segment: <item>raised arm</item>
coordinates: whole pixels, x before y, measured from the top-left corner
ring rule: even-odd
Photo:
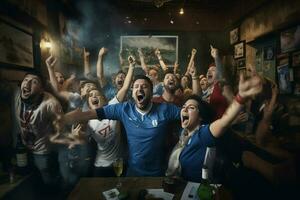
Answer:
[[[226,85],[226,80],[223,67],[222,64],[218,49],[214,48],[211,44],[210,46],[211,50],[211,55],[214,59],[216,67],[216,79],[225,83],[222,88],[222,95],[226,98],[227,102],[231,103],[233,99],[233,95],[234,96],[231,88],[227,83]]]
[[[117,98],[119,102],[123,102],[125,98],[131,83],[135,66],[136,62],[135,64],[135,58],[133,56],[129,56],[128,58],[129,66],[128,71],[123,84],[122,88],[118,91],[117,96]]]
[[[192,78],[192,88],[193,94],[199,95],[200,93],[200,88],[199,77],[197,75],[197,71],[195,66],[194,65],[193,63],[189,70],[189,74]]]
[[[189,71],[190,69],[194,64],[194,59],[197,52],[197,50],[193,48],[191,52],[191,55],[189,63],[185,73],[185,75],[189,75]]]
[[[224,72],[224,71],[221,60],[218,49],[214,48],[211,44],[210,46],[211,50],[211,55],[214,59],[214,60],[216,67],[217,75],[216,79],[219,80],[225,79]]]
[[[76,74],[74,73],[72,73],[70,77],[66,80],[65,80],[63,85],[62,90],[68,90],[71,84],[73,84],[73,83],[76,78]]]
[[[145,62],[143,53],[142,52],[141,48],[138,48],[138,52],[141,63],[141,66],[144,71],[147,76],[149,72],[149,71],[148,67]]]
[[[274,82],[272,85],[272,95],[271,99],[267,102],[265,102],[265,105],[263,109],[263,117],[259,123],[258,124],[255,135],[256,135],[256,140],[257,144],[262,145],[264,144],[266,136],[268,135],[270,126],[272,119],[273,112],[276,105],[277,100],[278,90],[277,86]]]
[[[57,92],[59,91],[57,79],[56,79],[54,70],[57,60],[51,53],[50,57],[47,58],[45,62],[47,67],[49,76],[50,82],[54,90]]]
[[[162,57],[160,53],[160,49],[159,51],[158,47],[155,51],[155,55],[156,55],[159,61],[161,68],[162,66],[163,71],[167,71],[168,67],[167,66],[164,62]]]
[[[83,48],[83,52],[84,66],[84,75],[87,79],[91,73],[90,65],[89,61],[90,57],[90,53],[88,51],[87,52],[85,48]]]
[[[261,92],[262,88],[262,84],[261,79],[257,76],[252,77],[251,79],[245,80],[243,75],[241,73],[238,89],[239,87],[238,93],[235,98],[231,104],[227,109],[221,118],[213,122],[210,126],[210,130],[213,136],[216,137],[220,137],[231,124],[232,122],[239,113],[245,102],[251,98],[253,96]]]
[[[104,68],[103,70],[104,66],[103,65],[104,57],[108,50],[106,48],[102,47],[99,51],[97,63],[96,67],[97,69],[97,75],[101,88],[103,88],[106,84],[107,83],[104,75]]]
[[[174,64],[174,74],[180,73],[179,72],[179,65],[177,59]]]

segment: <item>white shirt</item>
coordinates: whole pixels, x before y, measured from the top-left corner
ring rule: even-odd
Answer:
[[[95,140],[97,143],[98,151],[97,149],[97,154],[96,156],[94,165],[97,167],[106,167],[110,166],[115,159],[122,155],[121,150],[121,146],[120,133],[121,135],[120,126],[116,124],[120,123],[119,122],[115,120],[111,120],[105,119],[101,120],[101,121],[97,119],[92,119],[94,120],[89,120],[88,124],[87,133],[92,135],[92,136]],[[119,103],[119,102],[115,96],[113,99],[109,101],[109,104],[115,104]]]

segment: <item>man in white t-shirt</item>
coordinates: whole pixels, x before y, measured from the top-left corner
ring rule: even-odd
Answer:
[[[43,86],[43,78],[37,73],[31,72],[26,74],[21,84],[21,88],[16,92],[15,99],[15,116],[17,128],[15,134],[16,138],[18,133],[20,134],[23,144],[29,149],[33,156],[34,165],[37,167],[41,174],[45,184],[54,184],[57,177],[55,170],[55,162],[57,162],[51,148],[50,140],[50,136],[56,133],[55,129],[53,126],[53,121],[57,115],[62,113],[61,105],[51,94],[44,91]]]

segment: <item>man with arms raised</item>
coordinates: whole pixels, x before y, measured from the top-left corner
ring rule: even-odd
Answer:
[[[108,105],[98,109],[84,112],[77,110],[66,115],[62,118],[65,123],[70,123],[98,118],[99,119],[109,119],[118,120],[122,122],[125,128],[129,151],[129,155],[127,175],[130,176],[160,176],[164,175],[165,166],[163,165],[165,157],[163,150],[168,128],[171,121],[179,120],[179,108],[171,104],[157,104],[151,102],[153,87],[151,80],[147,77],[143,75],[137,75],[133,82],[133,90],[132,95],[134,102],[126,102],[112,105]]]

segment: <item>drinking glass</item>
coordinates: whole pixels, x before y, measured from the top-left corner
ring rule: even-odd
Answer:
[[[121,158],[117,158],[113,163],[113,165],[114,171],[116,175],[118,178],[118,182],[116,186],[118,188],[119,188],[123,185],[122,184],[120,180],[120,177],[123,171],[123,159]]]

